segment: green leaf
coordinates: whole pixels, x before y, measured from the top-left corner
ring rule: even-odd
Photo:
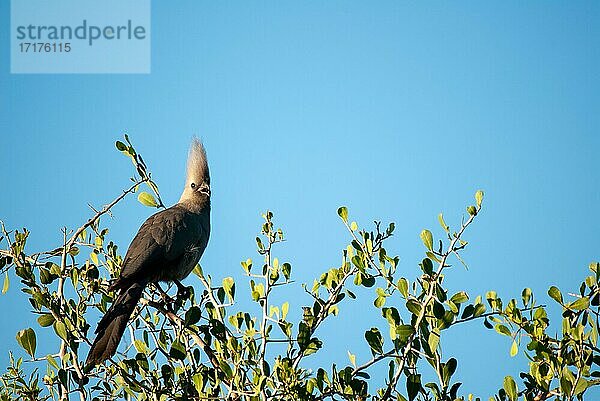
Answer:
[[[222,286],[230,301],[232,301],[235,295],[235,283],[233,278],[231,277],[227,277],[222,280]]]
[[[511,335],[511,333],[509,329],[504,325],[500,324],[496,324],[495,326],[495,330],[500,334],[502,334],[510,337]]]
[[[585,391],[589,386],[589,382],[585,379],[582,377],[580,377],[575,387],[574,392],[575,395],[578,395]]]
[[[421,304],[417,301],[413,299],[412,299],[408,301],[407,300],[406,306],[409,311],[415,315],[419,315],[422,309],[422,308]]]
[[[277,316],[277,320],[279,320],[280,312],[280,311],[279,307],[274,305],[270,305],[269,313],[268,315],[271,319],[274,315]]]
[[[428,275],[433,276],[433,264],[430,258],[425,258],[420,265],[424,273]]]
[[[450,299],[454,304],[460,304],[465,302],[468,301],[469,298],[467,293],[463,291],[462,291],[453,295]]]
[[[289,302],[285,301],[287,302],[284,302],[281,308],[282,315],[281,318],[283,320],[285,320],[288,313],[289,307]]]
[[[475,206],[471,205],[466,208],[466,209],[469,215],[474,216],[477,214],[477,210]]]
[[[198,373],[192,376],[192,382],[194,383],[194,387],[198,393],[201,393],[203,391],[204,385],[204,377],[202,374]]]
[[[433,329],[430,334],[427,341],[431,352],[435,353],[436,350],[439,343],[440,338],[440,334],[438,329]]]
[[[457,367],[457,360],[454,358],[450,358],[443,366],[442,372],[442,376],[445,386],[449,386],[448,385],[452,376],[455,372]]]
[[[525,288],[522,292],[522,297],[523,305],[526,306],[527,306],[532,296],[532,290],[529,288]]]
[[[5,294],[8,290],[10,285],[10,281],[9,276],[7,271],[5,275],[2,291],[2,294]]]
[[[433,237],[432,233],[429,230],[425,229],[421,232],[420,237],[425,246],[426,246],[428,250],[432,251],[433,249]]]
[[[429,388],[432,392],[434,401],[435,400],[440,400],[444,398],[441,396],[441,392],[438,385],[436,383],[430,382],[425,384],[425,387]]]
[[[62,339],[66,341],[68,341],[67,331],[66,328],[65,324],[59,321],[56,321],[54,325],[54,329],[57,335]]]
[[[475,308],[474,307],[473,305],[467,305],[463,311],[462,315],[461,316],[462,319],[468,318],[472,316]]]
[[[185,317],[184,322],[185,326],[188,326],[196,324],[200,319],[201,317],[201,313],[200,308],[196,306],[192,306],[185,314]]]
[[[247,261],[243,261],[242,260],[241,265],[246,274],[248,274],[250,273],[251,261],[250,263]]]
[[[514,379],[510,376],[506,376],[504,379],[503,383],[503,387],[510,401],[516,401],[518,397],[517,387],[515,382]]]
[[[43,314],[39,316],[37,320],[41,327],[47,327],[53,324],[55,320],[53,316],[50,314]]]
[[[139,339],[136,339],[134,342],[134,346],[137,351],[141,353],[146,353],[149,351],[147,346],[146,345],[143,340]]]
[[[79,271],[75,268],[74,267],[71,271],[71,278],[74,288],[77,288],[79,277]]]
[[[555,286],[551,286],[548,291],[548,295],[552,298],[557,302],[561,304],[563,303],[563,300],[562,295],[559,289]]]
[[[439,213],[438,218],[439,223],[442,228],[447,232],[449,232],[449,227],[444,220],[443,215],[443,213]]]
[[[158,206],[156,201],[153,196],[149,193],[143,191],[138,194],[138,201],[144,205],[150,207],[156,207]]]
[[[347,223],[348,219],[348,212],[346,207],[343,206],[339,208],[337,212],[341,219],[346,223]]]
[[[53,280],[53,276],[48,269],[41,267],[40,270],[40,282],[43,284],[50,284]]]
[[[116,141],[115,146],[116,144],[116,148],[120,151],[125,151],[127,150],[127,146],[123,143],[120,141]]]
[[[442,319],[444,316],[446,311],[445,310],[444,306],[440,303],[436,301],[435,301],[433,305],[433,312],[434,316],[438,319]]]
[[[575,377],[571,371],[569,370],[567,366],[564,366],[564,367],[561,373],[560,380],[560,387],[563,393],[566,394],[570,394],[574,384],[575,384]]]
[[[362,280],[362,284],[363,286],[368,288],[372,287],[375,283],[375,277],[371,276],[363,276]]]
[[[355,368],[356,366],[356,356],[349,351],[346,352],[348,352],[348,356],[351,363]]]
[[[406,384],[409,400],[410,401],[414,400],[418,394],[422,387],[421,384],[421,375],[417,374],[418,375],[412,374],[407,377],[407,382]]]
[[[25,350],[30,356],[34,357],[35,352],[36,348],[36,336],[34,331],[31,327],[18,332],[16,336],[17,341]]]
[[[381,295],[378,295],[374,301],[374,306],[378,308],[382,308],[385,304],[386,300],[386,297]]]
[[[475,194],[475,198],[477,206],[480,208],[484,197],[484,193],[482,190],[478,190]]]
[[[67,385],[68,379],[68,375],[66,370],[62,368],[58,370],[58,378],[61,384],[66,387]]]
[[[311,338],[306,348],[303,352],[303,355],[307,356],[317,352],[322,346],[322,341],[316,338]]]
[[[297,341],[300,348],[302,350],[306,349],[310,341],[310,330],[308,326],[305,322],[300,322],[299,324],[299,328],[297,337]]]
[[[396,332],[398,336],[403,343],[407,341],[410,336],[415,332],[414,328],[410,325],[400,325],[396,327]]]
[[[400,317],[398,310],[394,307],[389,307],[391,308],[383,308],[382,310],[382,314],[386,319],[390,325],[391,326],[395,326],[393,327],[400,325],[401,320]]]
[[[373,354],[379,354],[383,353],[383,345],[384,341],[381,334],[377,328],[372,328],[365,332],[365,338],[370,347]]]
[[[57,370],[61,368],[60,367],[58,363],[55,358],[51,355],[50,354],[46,356],[46,358],[48,362],[53,368]]]
[[[585,297],[582,298],[580,298],[573,302],[568,305],[569,310],[570,309],[579,310],[583,310],[588,308],[589,306],[589,298]]]
[[[485,313],[486,308],[484,304],[478,303],[480,304],[476,304],[474,308],[473,315],[474,317],[478,317]]]
[[[175,359],[182,360],[184,360],[186,356],[186,351],[185,347],[182,343],[178,341],[174,341],[169,352],[169,356]]]
[[[408,296],[408,281],[406,280],[407,279],[403,277],[399,279],[397,285],[400,292],[405,298]]]
[[[518,345],[516,341],[517,340],[513,340],[510,350],[510,356],[513,357],[517,355],[518,351]]]
[[[289,281],[291,273],[291,264],[286,262],[281,266],[282,272],[285,278]]]
[[[227,378],[231,378],[233,374],[233,372],[231,368],[228,363],[224,360],[221,360],[219,364],[219,366],[221,370],[225,375]]]
[[[90,258],[95,265],[98,265],[99,263],[98,256],[95,251],[90,253]]]
[[[253,299],[253,300],[258,302],[264,295],[264,284],[261,283],[253,285],[253,281],[251,281],[251,288],[252,290],[251,295]]]
[[[430,251],[426,251],[426,254],[428,258],[436,262],[437,263],[441,263],[441,259],[438,258],[434,253]]]

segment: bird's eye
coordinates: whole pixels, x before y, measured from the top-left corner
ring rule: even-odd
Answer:
[[[196,188],[196,184],[195,183],[191,183],[191,188],[194,189]]]

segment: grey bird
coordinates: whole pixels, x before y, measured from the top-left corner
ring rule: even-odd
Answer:
[[[188,276],[197,264],[208,244],[210,232],[210,223],[211,195],[209,170],[204,145],[198,140],[193,138],[188,157],[185,187],[178,203],[149,217],[142,225],[128,248],[119,277],[109,287],[109,291],[119,291],[115,301],[100,321],[95,331],[97,335],[89,352],[86,362],[86,370],[112,357],[115,353],[132,313],[141,297],[146,285],[163,281],[174,282],[181,287],[180,281]]]

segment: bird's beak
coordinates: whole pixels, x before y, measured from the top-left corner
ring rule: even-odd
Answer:
[[[211,191],[209,186],[207,185],[203,185],[199,187],[199,192],[209,197],[211,196]]]

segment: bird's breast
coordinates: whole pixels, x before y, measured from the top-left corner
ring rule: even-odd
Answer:
[[[187,249],[183,255],[180,261],[175,268],[174,274],[174,278],[178,280],[182,280],[190,274],[197,264],[203,252],[203,248],[195,246]]]
[[[185,236],[182,240],[186,243],[183,253],[172,264],[167,274],[162,276],[162,280],[170,281],[171,280],[182,280],[190,274],[199,261],[207,246],[210,233],[210,219],[209,214],[200,215],[190,214],[186,225]]]

